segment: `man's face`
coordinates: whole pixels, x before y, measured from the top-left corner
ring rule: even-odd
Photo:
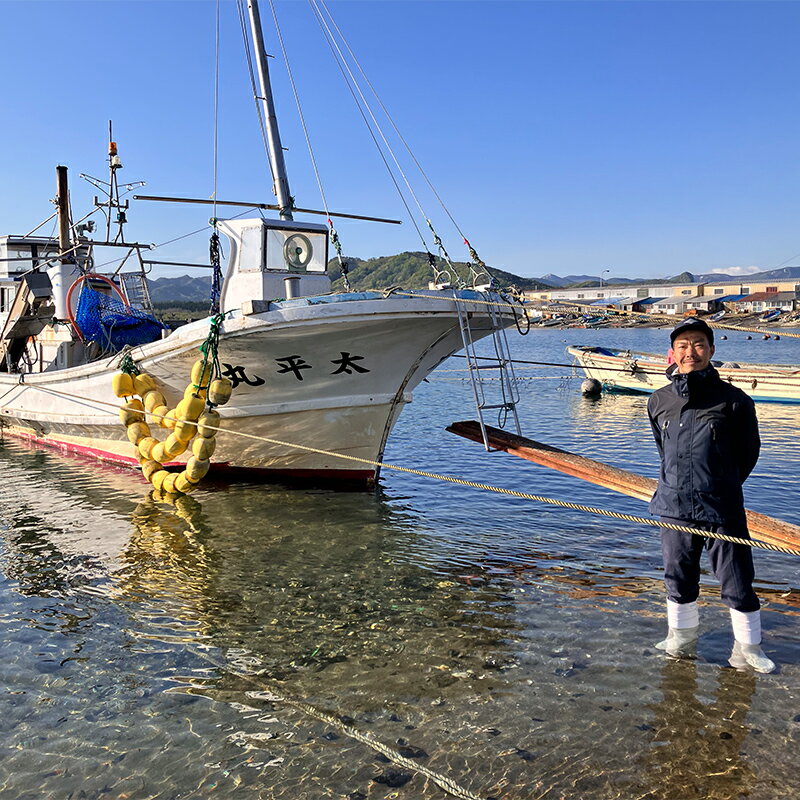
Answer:
[[[705,334],[697,331],[689,331],[678,335],[675,339],[672,346],[674,359],[677,366],[677,372],[684,373],[702,370],[708,366],[715,351],[714,346],[710,344]]]

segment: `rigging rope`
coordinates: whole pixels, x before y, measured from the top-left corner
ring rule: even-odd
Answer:
[[[351,462],[369,465],[378,468],[405,473],[462,486],[479,489],[503,495],[634,523],[681,532],[786,554],[800,556],[800,550],[760,540],[735,537],[715,532],[614,511],[544,496],[447,475],[324,449],[211,425],[206,425],[209,429],[248,439],[276,445],[290,449],[328,456]],[[48,387],[25,383],[22,387],[69,398],[84,403],[90,402],[109,409],[109,414],[117,414],[120,408],[117,404],[93,398],[89,399]],[[20,414],[21,410],[11,409]]]
[[[413,225],[430,260],[433,257],[421,230],[389,163],[362,106],[356,93],[357,89],[379,132],[383,138],[387,148],[392,156],[397,161],[365,99],[334,38],[329,26],[319,10],[315,0],[309,0],[310,7],[316,18],[326,42],[340,71],[372,140]],[[405,176],[400,169],[401,175]]]
[[[316,160],[297,89],[275,7],[274,0],[269,0],[273,19],[298,113],[308,150],[313,170],[317,183],[330,232],[330,239],[336,251],[338,261],[342,275],[345,290],[350,292],[351,288],[348,276],[349,270],[349,265],[342,252],[342,248],[338,234],[332,222],[323,185]]]
[[[434,186],[392,117],[377,91],[364,70],[346,38],[336,22],[325,0],[316,0],[325,11],[330,21],[348,52],[353,62],[358,69],[397,136],[444,211],[462,238],[475,264],[491,278],[493,277],[491,272],[472,246]],[[473,284],[477,282],[475,273],[473,275]]]

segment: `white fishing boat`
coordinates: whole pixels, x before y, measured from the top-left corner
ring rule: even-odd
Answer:
[[[669,365],[666,357],[662,355],[594,346],[573,345],[566,348],[567,352],[584,371],[588,378],[597,379],[607,391],[628,391],[650,393],[667,384],[666,370]],[[711,361],[723,379],[741,389],[757,401],[795,403],[800,402],[800,366]]]
[[[123,227],[127,205],[120,200],[116,174],[121,165],[114,142],[110,143],[105,239],[89,239],[86,218],[72,225],[65,168],[58,167],[59,240],[31,236],[0,238],[0,326],[0,426],[4,433],[113,462],[138,466],[139,460],[117,415],[121,401],[112,390],[112,377],[124,356],[154,378],[170,409],[183,397],[189,374],[212,325],[217,323],[219,370],[233,385],[232,401],[219,409],[222,417],[212,469],[256,473],[270,477],[367,484],[375,480],[387,438],[414,389],[442,360],[465,347],[473,370],[478,408],[499,408],[516,419],[515,401],[504,329],[516,320],[508,299],[492,289],[487,272],[474,268],[472,286],[452,274],[423,291],[332,292],[328,266],[328,242],[337,243],[334,227],[295,220],[272,101],[257,4],[249,2],[249,13],[259,71],[277,205],[257,205],[278,210],[278,218],[215,220],[215,227],[229,238],[228,264],[219,266],[221,280],[213,315],[169,332],[152,316],[146,281],[148,246],[125,241]],[[472,344],[487,336],[494,337],[502,386],[509,390],[497,404],[483,394]],[[93,271],[100,248],[123,248],[122,265],[109,275]]]

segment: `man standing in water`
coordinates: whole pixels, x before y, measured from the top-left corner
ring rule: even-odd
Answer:
[[[666,371],[671,383],[653,393],[648,403],[649,418],[662,463],[658,484],[649,509],[663,521],[748,539],[742,485],[758,460],[760,441],[754,403],[744,392],[723,381],[710,362],[715,351],[713,331],[701,318],[686,318],[671,331],[673,362]],[[761,650],[760,603],[752,587],[754,571],[751,547],[662,528],[661,536],[667,594],[668,636],[655,646],[675,658],[695,656],[699,624],[698,607],[701,553],[707,549],[712,570],[720,583],[722,601],[729,607],[735,642],[729,663],[736,668],[750,667],[759,672],[772,672],[776,666]]]

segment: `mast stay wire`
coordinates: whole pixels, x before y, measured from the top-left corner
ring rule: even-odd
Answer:
[[[320,9],[317,0],[308,0],[310,6],[355,102],[386,167],[428,255],[430,265],[434,272],[435,282],[440,282],[442,272],[438,270],[426,242],[393,172],[375,135],[375,130],[379,134],[385,146],[417,207],[430,228],[441,257],[447,264],[460,285],[464,283],[441,242],[398,160],[396,155],[348,63],[328,23]],[[372,121],[371,125],[365,113],[365,109]]]
[[[471,257],[477,266],[489,276],[493,277],[491,272],[485,263],[481,260],[442,198],[399,129],[393,118],[362,66],[336,21],[325,0],[316,0],[325,11],[351,58],[393,129],[395,133],[446,214],[463,240],[469,251]],[[473,275],[474,279],[478,275]]]
[[[346,260],[343,256],[338,234],[331,219],[324,189],[303,111],[290,63],[287,51],[275,7],[274,0],[269,0],[272,15],[288,76],[308,150],[313,170],[317,183],[330,231],[330,236],[337,253],[337,258],[343,278],[345,291],[350,291],[351,287],[348,277],[348,265]]]

